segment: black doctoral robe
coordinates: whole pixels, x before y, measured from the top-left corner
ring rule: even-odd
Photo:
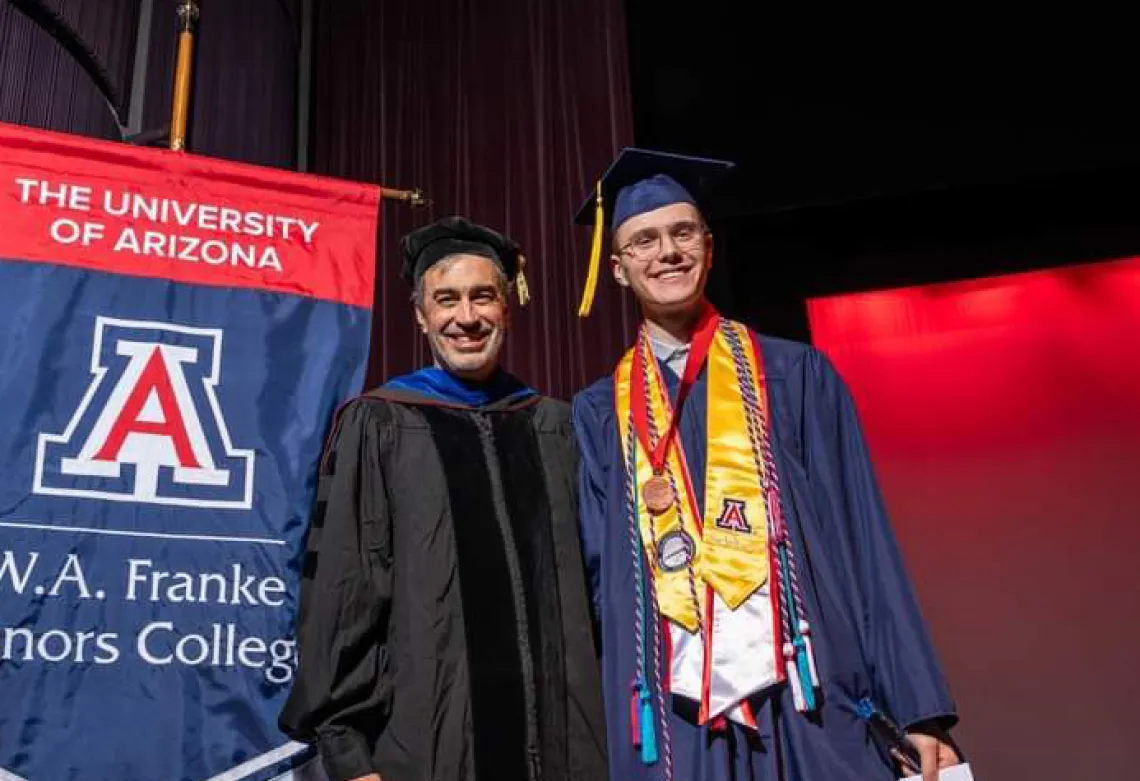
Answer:
[[[281,718],[281,728],[294,739],[316,743],[331,781],[379,773],[384,781],[595,781],[606,778],[605,733],[600,680],[577,526],[577,453],[567,404],[549,398],[513,396],[480,408],[466,407],[407,389],[386,387],[348,403],[339,416],[323,464],[304,566],[298,624],[299,671]]]

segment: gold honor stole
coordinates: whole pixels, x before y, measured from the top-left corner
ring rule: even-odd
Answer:
[[[706,623],[704,613],[713,603],[699,597],[707,583],[733,611],[766,582],[769,575],[767,508],[759,431],[752,431],[745,404],[754,403],[760,416],[766,415],[760,357],[745,326],[714,315],[707,325],[715,330],[708,347],[706,471],[704,517],[697,519],[698,508],[667,390],[644,328],[636,345],[624,355],[615,373],[615,404],[626,459],[633,453],[632,495],[642,542],[652,569],[659,608],[663,615],[692,633]],[[671,485],[667,506],[655,507],[642,496],[644,487],[663,478]],[[704,357],[694,348],[683,379],[679,402],[695,378]],[[746,401],[740,372],[750,372],[757,398]],[[735,349],[728,333],[735,334]]]

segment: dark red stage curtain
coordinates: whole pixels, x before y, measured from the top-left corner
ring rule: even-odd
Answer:
[[[195,50],[188,148],[196,154],[292,169],[297,164],[297,124],[298,52],[302,35],[302,0],[243,0],[202,3]],[[9,3],[0,1],[0,121],[112,140],[121,139],[113,114],[90,77],[58,42]],[[140,0],[45,0],[44,4],[71,28],[105,73],[125,125],[128,121],[140,21]],[[152,0],[140,131],[158,138],[169,127],[177,42],[179,0]]]
[[[983,280],[821,299],[809,303],[813,341],[830,356],[851,387],[863,421],[889,509],[961,709],[960,734],[983,779],[1053,781],[1137,777],[1134,745],[1140,726],[1140,632],[1135,619],[1140,600],[1140,260],[1131,259]]]
[[[109,107],[92,79],[53,38],[8,2],[0,2],[0,121],[112,140],[120,139],[113,108]],[[82,41],[101,66],[125,116],[138,23],[139,0],[101,0],[97,3],[78,0],[52,0],[43,4],[59,16]]]
[[[414,210],[400,203],[385,206],[369,381],[373,383],[431,362],[414,320],[408,290],[398,278],[397,237],[434,218],[459,213],[507,232],[523,244],[534,301],[529,308],[516,311],[506,351],[507,366],[543,391],[564,397],[612,369],[637,324],[634,309],[604,274],[594,316],[583,323],[575,316],[587,261],[589,230],[572,228],[570,220],[594,180],[633,136],[622,0],[582,0],[570,3],[511,0],[347,0],[316,5],[313,137],[315,171],[399,188],[422,187],[433,200],[431,209]]]

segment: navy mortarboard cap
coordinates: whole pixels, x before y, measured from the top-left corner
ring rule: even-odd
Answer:
[[[459,254],[469,254],[488,258],[498,265],[511,282],[517,282],[516,289],[521,304],[525,305],[530,298],[523,270],[526,260],[518,243],[491,229],[459,216],[450,216],[429,224],[407,234],[399,240],[402,257],[402,278],[412,287],[428,269],[448,256]]]
[[[592,194],[585,200],[574,218],[576,223],[594,226],[589,272],[579,315],[588,316],[592,304],[600,270],[602,240],[606,222],[606,209],[610,211],[609,228],[614,232],[629,218],[673,204],[686,202],[700,208],[700,199],[707,197],[711,190],[734,166],[732,162],[633,148],[625,148],[597,183]]]

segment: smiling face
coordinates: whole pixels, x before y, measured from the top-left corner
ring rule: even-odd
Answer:
[[[448,257],[429,268],[423,275],[416,311],[417,320],[427,337],[438,365],[457,377],[468,380],[481,381],[491,376],[497,367],[505,333],[509,324],[509,313],[506,297],[506,280],[501,270],[492,260],[478,255],[459,254]]]
[[[634,216],[620,225],[614,236],[615,251],[611,258],[613,275],[618,283],[633,290],[647,317],[674,317],[694,312],[703,305],[705,288],[712,261],[712,239],[697,208],[689,203],[676,203]]]

